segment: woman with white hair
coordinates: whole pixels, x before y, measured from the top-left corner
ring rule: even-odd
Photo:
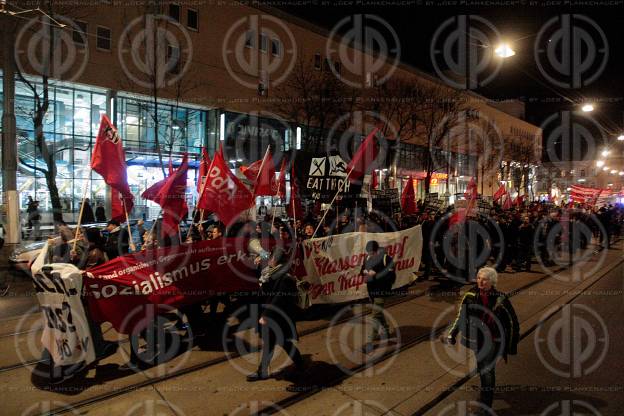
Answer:
[[[461,332],[461,341],[464,346],[474,351],[481,383],[480,402],[489,409],[492,405],[495,388],[495,368],[498,358],[502,356],[507,362],[507,355],[516,355],[519,336],[519,324],[513,307],[507,295],[497,290],[498,274],[494,268],[484,267],[477,272],[477,284],[465,293],[462,299],[457,316],[443,341],[448,344],[455,344],[455,337]]]

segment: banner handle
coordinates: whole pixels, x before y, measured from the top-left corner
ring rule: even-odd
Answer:
[[[82,219],[87,191],[90,183],[90,180],[85,186],[83,193],[80,211],[79,212],[79,217],[77,223],[72,250],[75,251],[76,249],[77,241]]]
[[[136,252],[136,247],[133,241],[129,220],[128,214],[125,202],[125,198],[122,197],[122,202],[123,204],[126,221],[129,239],[129,247],[132,252]]]
[[[348,173],[343,183],[343,186],[339,186],[338,189],[330,203],[330,205],[323,215],[319,223],[316,228],[312,237],[310,238],[314,238],[324,221],[328,212],[330,211],[337,197],[343,189],[350,176],[353,171],[355,166],[354,165]]]

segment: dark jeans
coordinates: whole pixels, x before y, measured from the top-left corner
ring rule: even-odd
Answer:
[[[261,334],[263,343],[262,350],[261,360],[258,373],[268,375],[269,373],[269,365],[273,356],[275,348],[278,344],[278,340],[274,331],[274,330],[266,325],[261,325]],[[282,349],[286,352],[297,367],[301,367],[303,363],[303,359],[300,352],[291,339],[280,339]]]
[[[477,369],[479,373],[481,385],[480,396],[479,400],[482,404],[491,408],[495,390],[495,372],[497,360],[502,354],[500,343],[494,342],[483,347],[476,356],[477,364]]]

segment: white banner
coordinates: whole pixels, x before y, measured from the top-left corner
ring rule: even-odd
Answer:
[[[61,263],[53,263],[40,268],[33,275],[33,281],[37,294],[37,298],[41,307],[44,320],[44,326],[41,340],[43,345],[49,352],[54,362],[57,366],[75,364],[85,361],[87,365],[95,360],[93,343],[85,313],[81,300],[82,282],[82,275],[80,270],[73,265]]]
[[[374,240],[393,258],[396,266],[396,281],[393,288],[402,287],[414,281],[420,265],[423,244],[421,225],[403,231],[384,233],[355,232],[303,241],[304,246],[304,264],[307,275],[306,280],[311,284],[310,295],[312,304],[346,302],[368,297],[365,279],[359,273],[366,256],[365,248],[367,242]]]

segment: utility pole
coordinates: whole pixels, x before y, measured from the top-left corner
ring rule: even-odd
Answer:
[[[3,200],[5,208],[4,229],[5,244],[19,244],[21,239],[21,227],[19,201],[16,178],[17,172],[17,158],[16,121],[14,109],[15,97],[15,84],[14,73],[15,64],[14,60],[15,22],[6,15],[0,15],[3,31],[2,35],[3,49],[3,90],[2,145],[2,172]]]

